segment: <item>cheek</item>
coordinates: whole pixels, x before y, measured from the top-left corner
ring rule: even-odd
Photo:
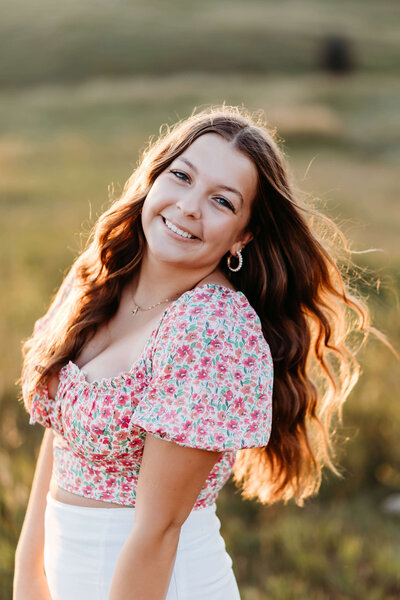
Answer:
[[[221,218],[219,219],[214,216],[213,214],[213,218],[209,220],[208,225],[205,229],[205,240],[213,243],[217,249],[224,249],[230,246],[233,242],[235,238],[235,235],[230,225],[229,220]]]
[[[144,209],[146,208],[147,212],[153,214],[158,214],[165,206],[171,202],[172,195],[169,189],[169,186],[165,184],[165,182],[156,180],[148,193],[148,194],[144,203]]]
[[[159,208],[160,202],[159,197],[157,194],[157,190],[153,187],[149,192],[144,202],[142,210],[142,218],[144,221],[148,221],[157,214],[159,213],[160,207]]]
[[[155,203],[155,198],[151,192],[149,192],[143,204],[141,217],[142,221],[142,226],[145,232],[150,225],[155,213],[153,212],[156,210]]]

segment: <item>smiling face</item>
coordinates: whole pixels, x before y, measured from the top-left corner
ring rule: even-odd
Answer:
[[[212,272],[218,265],[221,259],[229,250],[234,254],[245,246],[253,237],[251,233],[244,231],[250,219],[252,204],[256,193],[258,177],[256,168],[251,160],[220,135],[213,133],[208,133],[199,137],[160,174],[154,182],[145,200],[142,211],[142,224],[147,243],[148,260],[162,262],[164,267],[176,268],[180,270],[197,271],[202,274]],[[196,238],[180,236],[179,232],[186,232]],[[179,231],[171,230],[171,226]]]

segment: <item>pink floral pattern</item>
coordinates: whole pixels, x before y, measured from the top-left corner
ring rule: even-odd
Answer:
[[[46,385],[38,386],[31,405],[30,424],[37,423],[55,430],[53,473],[60,487],[86,497],[131,506],[135,506],[135,491],[147,433],[178,445],[223,452],[208,476],[193,508],[197,510],[213,503],[230,476],[238,449],[266,446],[270,437],[272,410],[273,364],[269,347],[263,335],[259,318],[244,294],[217,284],[203,284],[183,294],[165,310],[158,327],[152,332],[140,357],[129,371],[114,377],[88,383],[84,371],[71,361],[59,370],[60,381],[55,399],[50,399]]]

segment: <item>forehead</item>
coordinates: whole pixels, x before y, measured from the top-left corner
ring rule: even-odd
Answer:
[[[241,193],[245,201],[250,202],[255,195],[257,186],[258,177],[256,168],[252,160],[246,155],[234,147],[234,145],[226,140],[220,135],[213,133],[207,133],[198,138],[180,155],[175,159],[184,158],[189,160],[197,170],[199,175],[207,179],[211,185],[226,185],[238,189]]]

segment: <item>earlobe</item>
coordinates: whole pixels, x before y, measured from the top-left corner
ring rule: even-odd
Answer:
[[[255,238],[251,232],[246,232],[246,233],[242,239],[241,242],[242,244],[241,249],[245,249],[243,248]]]
[[[228,251],[234,256],[236,255],[238,251],[243,251],[247,244],[254,239],[254,235],[250,232],[246,232],[242,238],[238,241],[234,243],[236,244]]]

